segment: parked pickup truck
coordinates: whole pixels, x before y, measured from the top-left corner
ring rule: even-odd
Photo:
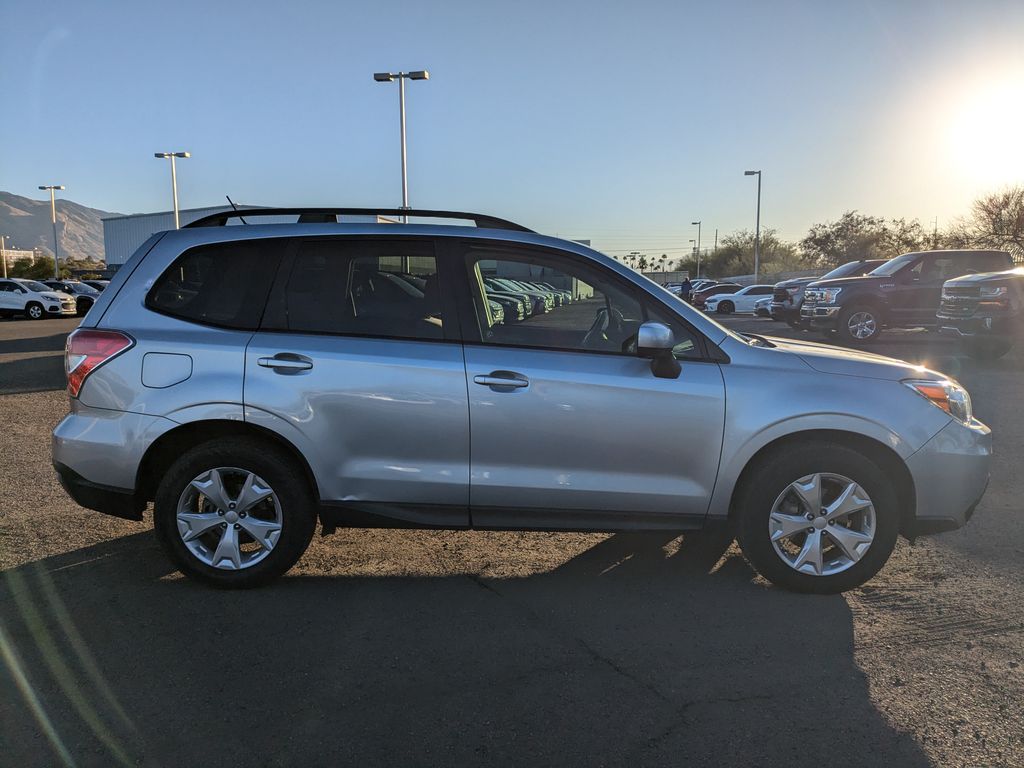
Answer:
[[[935,327],[943,284],[948,280],[968,274],[1012,269],[1013,263],[1008,253],[994,250],[939,250],[904,254],[896,257],[864,276],[819,281],[806,289],[800,317],[829,337],[835,332],[842,341],[856,343],[875,341],[885,327]]]
[[[886,262],[882,258],[873,260],[859,260],[846,263],[821,276],[789,279],[775,284],[770,310],[771,319],[785,322],[795,329],[803,327],[805,323],[801,318],[800,313],[806,288],[817,281],[864,275]]]
[[[967,275],[947,281],[943,286],[940,306],[936,315],[940,332],[960,338],[968,355],[980,359],[996,359],[1006,354],[1024,330],[1024,267],[1007,271]]]

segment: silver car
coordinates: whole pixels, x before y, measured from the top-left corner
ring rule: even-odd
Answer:
[[[372,213],[469,219],[477,226],[336,224],[337,216],[366,209],[244,210],[247,226],[226,226],[237,214],[226,212],[150,238],[118,272],[66,345],[70,411],[53,432],[53,461],[65,489],[83,506],[138,521],[151,501],[156,534],[181,572],[216,586],[249,587],[282,575],[301,557],[319,521],[325,534],[340,526],[544,530],[694,530],[716,522],[731,522],[747,559],[764,577],[783,587],[806,592],[838,592],[861,584],[883,567],[900,533],[909,536],[958,528],[969,519],[988,482],[991,430],[974,418],[969,394],[953,379],[897,360],[816,344],[736,334],[612,259],[574,242],[538,235],[514,223],[475,214],[397,211]],[[484,280],[552,284],[572,299],[517,323],[496,323]],[[263,215],[298,215],[297,223],[258,224]]]

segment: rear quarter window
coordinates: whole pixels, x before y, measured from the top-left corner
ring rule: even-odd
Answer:
[[[277,241],[259,240],[220,243],[196,247],[182,253],[155,282],[146,299],[146,306],[155,312],[195,323],[242,330],[254,330],[258,327],[280,259]]]

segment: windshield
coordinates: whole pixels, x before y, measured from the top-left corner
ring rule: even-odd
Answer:
[[[905,254],[892,259],[881,265],[868,274],[878,276],[891,276],[918,258],[917,254]]]
[[[842,265],[832,270],[816,280],[823,280],[839,278],[849,276],[857,273],[862,262],[858,261],[853,261]]]
[[[19,280],[18,282],[24,287],[34,292],[51,292],[54,290],[42,283],[31,280]]]

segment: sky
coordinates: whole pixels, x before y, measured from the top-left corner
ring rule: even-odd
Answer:
[[[742,171],[763,170],[761,224],[797,241],[815,223],[834,220],[846,210],[946,224],[965,213],[975,197],[1024,179],[1024,1],[837,0],[717,2],[455,2],[218,2],[10,1],[0,4],[0,189],[39,199],[38,184],[65,184],[67,198],[104,210],[129,213],[170,209],[169,168],[153,152],[188,150],[193,156],[177,165],[181,208],[222,204],[227,193],[237,204],[395,206],[401,202],[397,83],[374,83],[373,72],[428,69],[431,80],[407,84],[410,204],[415,207],[478,211],[511,219],[548,234],[588,239],[606,252],[685,253],[701,219],[703,247],[719,233],[754,227],[757,182]]]

